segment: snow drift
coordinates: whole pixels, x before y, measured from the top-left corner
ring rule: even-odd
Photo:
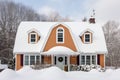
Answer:
[[[18,71],[14,71],[10,69],[6,69],[0,73],[0,80],[120,80],[120,76],[119,75],[120,73],[120,69],[115,70],[109,69],[105,71],[107,72],[99,72],[98,70],[94,70],[96,69],[89,71],[91,72],[76,71],[66,72],[62,70],[57,67],[53,67],[47,68],[40,70],[33,70],[32,68],[28,67],[24,67]]]

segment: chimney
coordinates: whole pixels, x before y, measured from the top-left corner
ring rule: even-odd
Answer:
[[[89,20],[89,23],[95,24],[96,23],[95,20],[95,10],[93,8],[93,13]]]
[[[91,23],[95,24],[95,19],[96,18],[92,17],[89,19],[89,23]]]

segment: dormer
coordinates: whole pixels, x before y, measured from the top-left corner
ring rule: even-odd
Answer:
[[[35,29],[30,29],[32,30],[28,31],[28,43],[31,44],[35,44],[40,40],[40,36],[39,32]]]
[[[87,29],[82,33],[81,33],[80,37],[81,41],[85,44],[91,44],[93,41],[93,31],[89,29]]]

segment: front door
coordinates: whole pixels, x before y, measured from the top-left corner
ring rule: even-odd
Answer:
[[[56,64],[55,65],[61,69],[64,70],[64,67],[67,63],[67,57],[63,55],[59,55],[55,56],[55,59],[54,60]]]

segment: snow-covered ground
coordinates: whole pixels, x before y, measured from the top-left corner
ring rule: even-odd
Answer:
[[[109,69],[106,70],[106,72],[99,72],[96,70],[94,70],[94,69],[89,72],[75,71],[67,72],[63,71],[56,67],[52,67],[40,70],[34,70],[29,67],[26,67],[22,68],[22,69],[18,71],[14,71],[10,69],[6,69],[0,73],[0,80],[120,80],[120,69],[115,70]]]

